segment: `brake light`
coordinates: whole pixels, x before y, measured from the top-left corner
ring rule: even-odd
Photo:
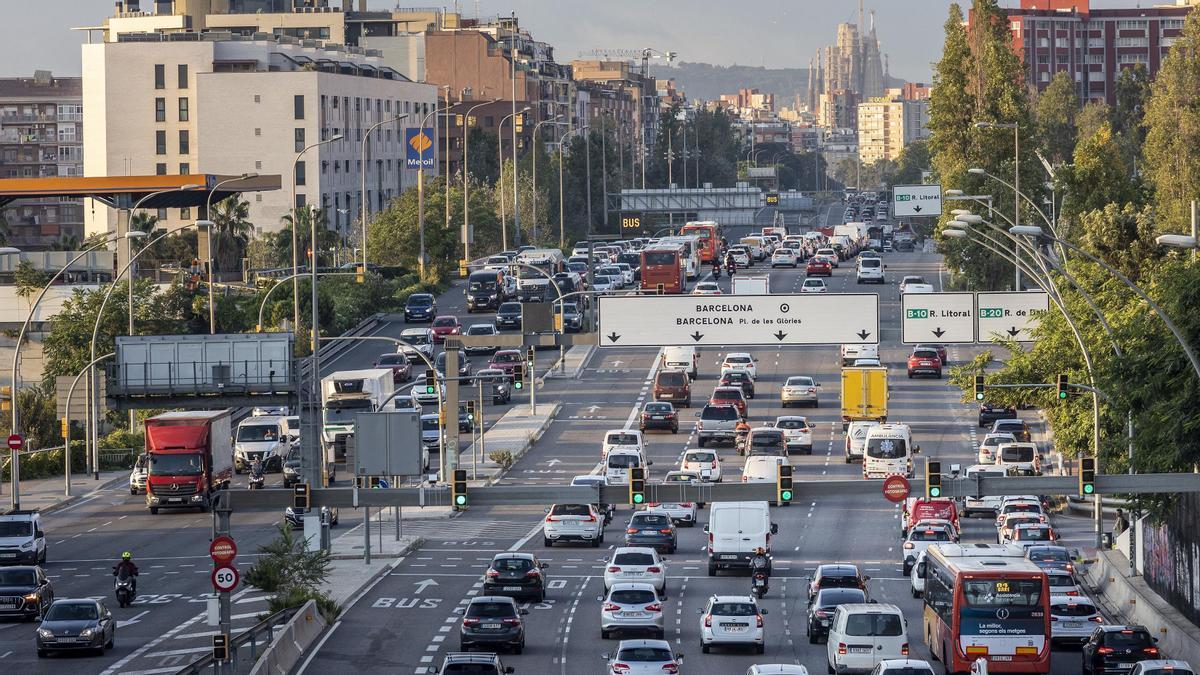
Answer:
[[[661,604],[657,603],[652,603],[654,604],[646,605],[644,609],[651,612],[661,612],[662,608]]]
[[[840,655],[847,655],[847,645],[844,643],[838,642],[837,653]]]
[[[817,610],[814,614],[818,617],[828,617],[829,615],[828,611],[822,610]]]
[[[1104,621],[1103,617],[1099,615],[1094,615],[1096,616],[1089,617],[1089,619],[1087,620],[1097,623],[1103,623]]]
[[[1051,621],[1054,622],[1058,622],[1060,619],[1056,616],[1051,616]]]
[[[662,666],[663,673],[668,673],[673,675],[677,675],[678,669],[677,665],[673,663],[669,663]]]
[[[904,656],[908,656],[909,654],[909,644],[907,643],[903,643],[901,650],[901,655]]]
[[[496,570],[490,569],[486,571],[486,576],[489,578],[494,578],[499,576],[499,574]]]
[[[629,528],[626,530],[626,534],[635,534],[639,531],[635,528]]]
[[[620,675],[629,672],[630,667],[626,664],[618,662],[619,663],[613,663],[611,667],[614,673]]]
[[[904,547],[906,549],[913,549],[915,545],[911,542],[905,542]]]
[[[764,621],[762,616],[761,614],[756,616],[757,622],[757,627],[759,628],[763,628],[764,626]]]
[[[511,618],[506,618],[502,619],[502,623],[506,625],[519,625],[521,619],[513,617]]]
[[[655,508],[661,505],[659,504],[661,503],[654,502],[653,503],[649,503],[645,505],[648,508]]]
[[[536,577],[540,574],[538,570],[530,570],[526,572],[525,576],[528,577]]]
[[[597,520],[595,516],[590,515],[582,520],[584,521],[582,522],[597,522]]]
[[[463,626],[473,626],[479,624],[480,620],[475,618],[463,618]]]
[[[620,609],[620,606],[614,603],[608,602],[603,604],[603,611],[616,611]]]
[[[1149,647],[1143,648],[1143,652],[1152,655],[1157,655],[1159,652],[1158,648],[1153,646]]]
[[[660,528],[659,533],[665,534],[669,534],[672,532],[669,528],[667,529],[661,529]]]
[[[1097,649],[1097,653],[1104,654],[1109,654],[1114,652],[1114,649],[1109,647],[1100,647]]]
[[[661,568],[657,566],[652,566],[647,568],[647,572],[649,573],[653,573],[657,574],[662,572]]]
[[[690,502],[683,502],[679,504],[679,505],[684,508],[690,508],[694,505]]]
[[[558,518],[552,515],[546,517],[546,522],[559,522]]]
[[[607,571],[611,573],[619,573],[621,572],[621,568],[617,566],[612,566],[608,567]]]

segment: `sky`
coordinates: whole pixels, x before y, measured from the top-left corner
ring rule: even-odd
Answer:
[[[556,60],[564,62],[589,55],[593,49],[639,49],[647,47],[674,52],[684,61],[771,67],[806,67],[815,50],[836,40],[836,24],[857,20],[856,0],[576,0],[463,0],[458,4],[465,17],[515,13],[534,38],[554,45]],[[0,0],[0,25],[21,26],[20,31],[10,31],[0,45],[0,76],[28,76],[36,69],[49,69],[59,76],[80,74],[80,45],[87,40],[87,33],[69,30],[74,27],[99,25],[114,10],[114,0]],[[891,75],[911,81],[929,82],[932,62],[939,57],[949,0],[868,0],[865,7],[876,10],[876,32],[889,59]],[[1092,0],[1093,8],[1164,4],[1171,0]],[[368,9],[390,9],[399,4],[394,0],[368,0]],[[1019,0],[1000,0],[1003,6],[1016,6]],[[143,0],[143,7],[151,6],[154,0]]]

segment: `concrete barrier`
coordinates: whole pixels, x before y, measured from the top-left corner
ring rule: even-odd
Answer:
[[[291,620],[287,623],[251,670],[249,675],[287,675],[301,659],[328,626],[318,610],[315,600],[310,600],[298,610]]]

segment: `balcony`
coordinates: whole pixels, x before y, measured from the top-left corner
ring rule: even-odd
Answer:
[[[39,123],[52,123],[60,120],[55,113],[46,113],[44,114],[7,114],[0,117],[0,124]]]

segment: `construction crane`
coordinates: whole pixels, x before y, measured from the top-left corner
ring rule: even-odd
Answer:
[[[594,49],[589,52],[581,53],[581,56],[588,56],[605,60],[620,60],[641,61],[641,74],[645,77],[648,73],[648,60],[653,59],[665,59],[669,65],[676,57],[678,53],[671,51],[665,52],[652,48],[647,47],[642,49]]]

